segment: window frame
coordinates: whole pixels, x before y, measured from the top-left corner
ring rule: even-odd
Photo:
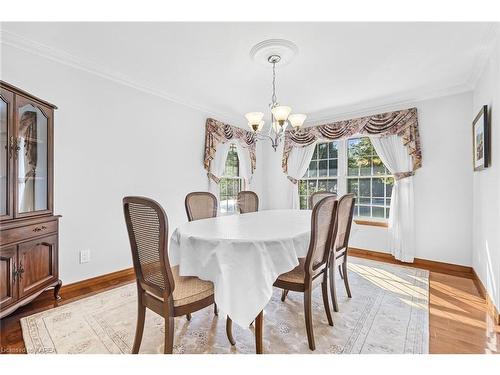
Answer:
[[[231,144],[228,151],[226,158],[225,165],[227,162],[227,158],[229,157],[229,153],[233,151],[236,152],[236,156],[238,160],[237,171],[238,169],[238,176],[230,176],[226,175],[226,164],[224,170],[224,174],[220,178],[218,185],[217,183],[218,195],[218,211],[221,216],[237,214],[238,213],[237,204],[237,194],[234,196],[225,195],[225,201],[227,202],[229,200],[226,198],[234,197],[235,202],[234,207],[234,211],[228,211],[227,208],[229,207],[227,203],[226,205],[225,211],[223,211],[222,196],[222,183],[226,183],[231,180],[234,184],[236,181],[239,185],[238,193],[246,189],[246,182],[244,178],[240,176],[239,169],[240,171],[240,165],[239,156],[235,145]]]
[[[359,135],[357,134],[345,139],[329,141],[323,140],[318,141],[316,144],[324,143],[337,142],[337,155],[338,153],[337,162],[338,160],[337,169],[337,194],[340,196],[347,193],[348,179],[371,178],[369,179],[381,177],[385,178],[389,177],[393,178],[393,175],[387,174],[382,175],[352,176],[348,176],[348,164],[349,140],[360,138],[371,138],[364,135]],[[362,225],[369,225],[381,227],[388,227],[388,218],[379,218],[375,217],[354,215],[353,218],[356,223]],[[329,177],[318,177],[320,176],[312,178],[300,178],[297,184],[297,189],[300,189],[300,185],[300,181],[312,179],[326,179]],[[304,197],[304,195],[300,195],[300,190],[299,191],[299,206],[300,204],[300,197]],[[372,205],[370,202],[370,214],[372,211]],[[384,205],[384,210],[388,207]],[[385,188],[384,186],[384,196],[385,194]],[[384,203],[386,198],[384,197]],[[309,202],[307,202],[308,207]]]
[[[358,168],[358,175],[350,175],[348,162],[349,156],[349,141],[355,139],[366,138],[370,139],[370,137],[360,135],[351,137],[345,140],[346,163],[345,168],[346,194],[348,191],[349,180],[370,179],[370,197],[359,197],[359,194],[357,195],[356,206],[365,206],[369,207],[371,216],[362,216],[354,214],[353,217],[359,221],[366,221],[387,223],[389,218],[387,214],[390,204],[387,206],[387,200],[392,201],[392,189],[390,198],[386,197],[387,189],[387,184],[384,184],[384,192],[383,197],[373,197],[373,180],[377,178],[389,178],[394,179],[393,175],[390,174],[386,166],[383,163],[385,174],[374,174],[372,165],[369,166],[371,170],[369,175],[362,175],[360,169]],[[382,199],[385,204],[361,203],[360,199]],[[384,217],[373,217],[373,207],[382,208],[384,212]],[[370,159],[376,156],[380,159],[380,157],[374,149],[374,154],[370,155]],[[360,185],[358,181],[358,192]]]
[[[340,175],[339,177],[340,167],[339,157],[340,151],[340,146],[339,148],[340,141],[320,141],[315,144],[315,154],[318,150],[317,158],[314,158],[314,154],[310,162],[317,161],[317,176],[309,176],[298,180],[297,187],[299,195],[299,206],[301,198],[305,198],[307,209],[311,209],[309,206],[309,198],[311,194],[309,192],[309,181],[316,181],[316,186],[318,186],[320,180],[324,180],[329,181],[333,180],[336,184],[336,190],[338,193],[339,187],[339,183]],[[319,149],[318,147],[320,144],[324,144],[328,145],[333,142],[337,143],[337,158],[330,158],[330,148],[331,147],[327,146],[327,158],[319,158]],[[320,161],[327,161],[327,176],[319,176],[319,165]],[[334,176],[330,176],[330,160],[337,160],[337,174]],[[300,195],[300,181],[307,181],[306,185],[307,195]]]

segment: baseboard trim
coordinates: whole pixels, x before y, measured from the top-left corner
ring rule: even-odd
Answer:
[[[477,288],[482,297],[485,298],[486,302],[486,308],[488,313],[491,317],[495,323],[496,325],[500,325],[500,314],[498,310],[494,304],[487,290],[474,269],[473,268],[474,281]]]
[[[93,286],[97,284],[104,283],[111,284],[116,283],[120,283],[134,280],[135,276],[134,268],[125,269],[102,275],[72,283],[67,285],[63,285],[61,289],[61,293],[74,291],[82,289]]]
[[[500,314],[484,285],[473,268],[471,267],[441,262],[417,258],[415,258],[413,263],[406,263],[395,259],[391,254],[365,249],[349,247],[349,255],[361,258],[365,258],[400,265],[424,269],[435,272],[472,279],[482,297],[485,298],[487,311],[492,318],[496,325],[500,325]],[[102,283],[108,284],[121,284],[135,279],[135,273],[133,267],[125,269],[87,279],[66,285],[61,288],[61,293],[79,290]]]
[[[453,264],[441,262],[418,258],[415,258],[413,263],[402,262],[395,259],[393,255],[376,251],[357,248],[349,247],[349,255],[363,258],[367,258],[411,267],[420,268],[435,272],[472,279],[474,279],[474,275],[473,268],[471,267]]]

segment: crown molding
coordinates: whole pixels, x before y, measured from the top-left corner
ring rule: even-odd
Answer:
[[[169,93],[159,90],[148,85],[132,79],[125,75],[118,73],[92,61],[81,58],[60,49],[54,48],[17,34],[4,30],[0,30],[0,43],[56,62],[100,77],[154,96],[159,97],[170,102],[190,108],[203,113],[207,114],[207,117],[216,117],[222,121],[231,122],[235,121],[240,122],[234,115],[227,113],[219,112],[181,99]]]
[[[466,84],[460,84],[442,89],[432,90],[426,89],[409,91],[353,104],[315,112],[309,115],[305,125],[309,126],[328,121],[335,121],[354,118],[355,117],[361,117],[378,113],[402,109],[412,106],[416,103],[437,98],[456,95],[472,91],[473,87]]]
[[[496,22],[490,24],[485,31],[482,38],[480,45],[478,46],[479,50],[479,53],[477,57],[472,71],[466,82],[469,86],[475,88],[479,80],[494,49],[495,43],[500,36],[500,22]]]
[[[400,108],[410,105],[416,102],[454,95],[474,90],[490,56],[496,40],[500,34],[500,24],[496,22],[489,25],[485,31],[472,72],[463,83],[445,88],[412,90],[352,104],[318,111],[309,114],[305,126],[326,121],[335,120]],[[206,113],[208,117],[214,117],[222,121],[240,125],[242,121],[238,115],[216,111],[181,99],[169,93],[157,89],[110,70],[94,62],[81,58],[59,49],[54,48],[19,35],[5,30],[0,30],[0,43],[4,44],[57,62],[75,68],[111,81],[195,110]]]

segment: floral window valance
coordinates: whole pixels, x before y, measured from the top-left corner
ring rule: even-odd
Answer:
[[[243,148],[248,149],[250,157],[251,173],[253,173],[256,167],[256,142],[257,140],[254,133],[235,126],[229,125],[209,117],[206,121],[205,136],[204,166],[209,177],[217,179],[211,172],[211,164],[214,159],[218,145],[226,143],[233,140],[238,142]]]
[[[404,110],[396,111],[348,120],[329,123],[312,127],[307,127],[295,132],[288,130],[285,133],[285,138],[282,165],[283,171],[287,174],[288,162],[288,158],[293,147],[304,147],[310,145],[318,140],[335,140],[347,138],[356,135],[375,135],[382,136],[397,135],[401,137],[404,145],[408,149],[408,154],[412,156],[413,166],[413,172],[422,166],[422,157],[418,127],[417,108],[412,108]]]

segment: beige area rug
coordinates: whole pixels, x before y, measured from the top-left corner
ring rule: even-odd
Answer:
[[[370,261],[351,257],[349,267],[353,299],[347,299],[342,280],[338,279],[338,292],[340,312],[333,313],[334,327],[328,325],[322,301],[320,287],[316,288],[313,301],[313,319],[317,353],[428,353],[428,271]],[[130,353],[136,327],[136,284],[129,284],[118,288],[21,319],[24,340],[28,353]],[[190,323],[184,316],[175,319],[174,353],[255,353],[253,330],[234,325],[233,333],[237,343],[233,348],[229,343],[225,331],[225,319],[221,312],[218,318],[213,315],[213,307],[193,313]],[[266,353],[312,353],[308,348],[304,319],[302,294],[290,292],[285,303],[280,301],[280,290],[276,290],[264,313],[264,347]],[[164,322],[161,317],[148,310],[140,353],[163,353]]]

